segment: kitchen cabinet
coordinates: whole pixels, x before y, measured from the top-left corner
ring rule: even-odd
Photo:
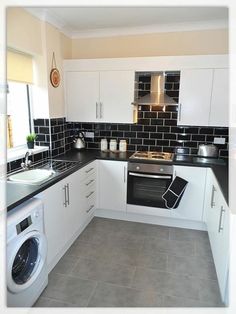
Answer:
[[[67,121],[94,122],[99,122],[134,123],[134,107],[132,104],[134,97],[134,71],[102,71],[80,72],[69,72],[65,72],[65,93],[66,111]]]
[[[99,187],[98,206],[100,209],[104,209],[120,211],[126,212],[127,180],[127,162],[121,161],[99,160],[98,166],[99,172],[98,171],[99,181]]]
[[[180,78],[179,102],[178,123],[180,125],[188,125],[207,126],[209,121],[209,117],[212,85],[213,73],[212,69],[186,69],[181,71]]]
[[[174,166],[174,175],[185,179],[188,183],[181,200],[177,208],[171,210],[172,216],[174,218],[185,219],[197,221],[202,221],[203,217],[205,187],[206,173],[207,169],[198,167],[178,166]]]
[[[227,296],[226,296],[228,277],[229,255],[229,209],[226,203],[217,181],[211,169],[208,169],[207,176],[206,196],[204,209],[205,211],[205,218],[210,242],[217,275],[220,290],[222,299],[225,303]]]
[[[228,126],[229,124],[228,120],[229,108],[229,73],[228,69],[214,69],[213,74],[213,82],[212,91],[211,106],[209,120],[209,125],[212,126]]]
[[[228,90],[229,81],[228,80],[228,69],[224,68],[220,69],[189,69],[181,70],[180,81],[179,102],[178,125],[216,126],[228,127],[228,109],[229,105]]]
[[[51,270],[68,248],[73,241],[79,234],[91,219],[93,213],[96,208],[96,177],[97,173],[96,166],[96,160],[90,164],[72,174],[49,188],[41,193],[41,197],[44,203],[44,209],[45,231],[48,242],[48,256],[47,258],[49,270]]]
[[[65,93],[66,111],[66,115],[67,121],[93,122],[98,119],[98,115],[99,87],[99,72],[65,72]]]

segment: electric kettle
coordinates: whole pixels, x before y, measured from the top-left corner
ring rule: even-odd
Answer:
[[[200,146],[199,144],[198,154],[199,156],[206,157],[218,157],[218,149],[215,145],[211,144],[201,144]]]
[[[80,150],[84,149],[85,147],[85,139],[84,134],[83,132],[79,132],[78,135],[78,137],[75,137],[75,139],[73,141],[74,144],[73,145],[74,148]]]

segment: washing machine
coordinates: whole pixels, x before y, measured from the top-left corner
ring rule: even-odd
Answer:
[[[46,264],[47,252],[47,242],[44,230],[44,223],[43,206],[42,201],[36,198],[32,198],[9,212],[7,216],[7,260],[6,265],[7,297],[7,306],[12,307],[30,307],[33,305],[47,285],[48,281],[47,262]]]

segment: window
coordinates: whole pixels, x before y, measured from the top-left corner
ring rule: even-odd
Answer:
[[[31,114],[31,104],[30,99],[31,89],[31,85],[33,81],[33,66],[32,68],[33,59],[30,55],[14,50],[8,49],[7,54],[7,74],[8,84],[7,107],[7,112],[8,116],[7,123],[7,142],[8,148],[13,148],[26,144],[26,137],[33,129]]]
[[[8,148],[16,147],[22,145],[26,144],[26,136],[33,131],[31,115],[30,92],[30,85],[24,83],[8,81],[8,85],[7,106],[7,115],[8,113],[7,125],[8,137],[7,135],[8,143]]]

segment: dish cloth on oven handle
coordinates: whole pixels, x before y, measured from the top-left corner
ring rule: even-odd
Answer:
[[[170,209],[177,208],[185,190],[188,183],[186,180],[178,176],[177,175],[166,191],[162,196],[162,197],[165,202],[165,204],[166,208]]]

